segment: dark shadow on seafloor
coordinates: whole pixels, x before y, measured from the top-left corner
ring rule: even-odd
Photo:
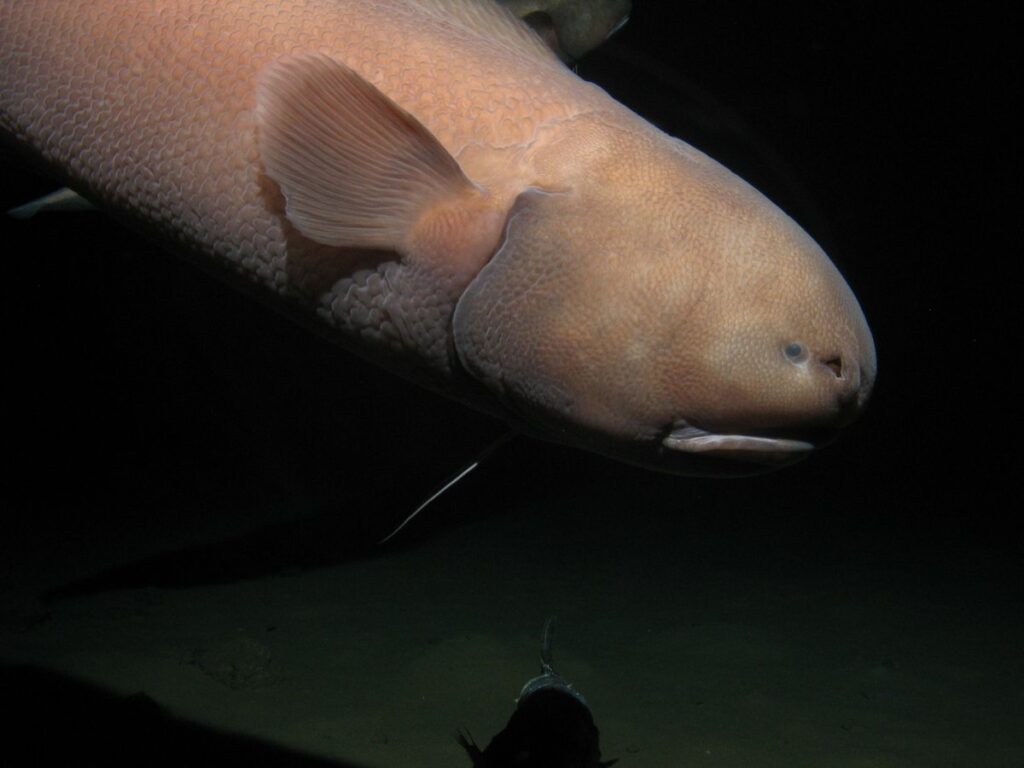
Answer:
[[[166,766],[233,765],[258,766],[293,766],[297,768],[358,768],[355,764],[307,755],[252,738],[222,732],[168,715],[157,703],[141,692],[125,698],[58,673],[25,666],[0,666],[0,688],[4,696],[6,713],[2,721],[3,761],[7,766],[92,765],[158,768]]]
[[[408,465],[379,471],[372,484],[364,488],[350,488],[343,496],[320,502],[316,511],[291,519],[284,519],[252,528],[241,527],[240,533],[138,557],[50,589],[41,596],[45,602],[121,589],[157,588],[182,589],[331,567],[352,561],[389,556],[416,545],[439,528],[495,509],[488,484],[508,470],[500,459],[490,466],[486,464],[447,490],[393,540],[381,541],[445,479],[435,463],[417,471]],[[449,460],[446,465],[462,466]]]

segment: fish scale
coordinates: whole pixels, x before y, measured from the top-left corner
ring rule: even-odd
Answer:
[[[876,375],[873,341],[856,299],[824,253],[790,218],[727,169],[651,125],[569,70],[524,23],[488,0],[160,0],[145,3],[0,0],[0,131],[40,158],[71,188],[153,239],[349,349],[425,386],[497,415],[522,431],[664,470],[703,473],[741,458],[747,471],[786,463],[815,445],[862,410]]]
[[[150,234],[176,240],[286,298],[285,310],[302,314],[320,308],[318,316],[339,331],[337,339],[350,346],[378,340],[387,351],[405,350],[447,370],[444,338],[436,332],[424,350],[422,332],[405,339],[394,321],[370,327],[363,322],[386,304],[378,283],[368,284],[349,276],[333,281],[329,292],[315,297],[295,290],[296,284],[323,282],[310,272],[335,252],[310,243],[288,240],[279,214],[268,209],[255,139],[254,108],[257,73],[271,60],[302,49],[330,52],[411,112],[456,156],[465,145],[497,136],[507,143],[517,141],[544,121],[568,114],[574,108],[571,91],[590,98],[590,89],[575,87],[555,58],[525,33],[497,40],[468,24],[453,24],[453,15],[471,3],[221,2],[210,0],[126,4],[110,0],[82,3],[44,1],[0,4],[0,126],[34,148],[92,200],[126,213]],[[428,313],[424,320],[401,323],[433,328],[451,306],[434,307],[414,278],[387,260],[378,270],[393,288],[411,292],[391,299]],[[512,18],[498,11],[475,22],[512,27]],[[299,274],[288,276],[287,262],[300,265]],[[450,55],[454,43],[461,52],[457,60]]]

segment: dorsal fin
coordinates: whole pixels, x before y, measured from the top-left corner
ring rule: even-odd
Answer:
[[[531,27],[505,7],[492,0],[415,0],[424,11],[448,23],[455,23],[522,57],[526,57],[537,61],[563,66],[559,58]]]

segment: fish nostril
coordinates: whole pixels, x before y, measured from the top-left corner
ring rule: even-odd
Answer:
[[[832,371],[833,375],[837,378],[843,378],[843,362],[841,356],[835,356],[822,360],[822,363]]]

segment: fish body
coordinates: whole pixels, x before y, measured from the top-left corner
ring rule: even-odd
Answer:
[[[599,731],[588,708],[578,700],[563,692],[552,689],[544,689],[537,692],[522,706],[517,708],[502,731],[494,736],[485,749],[480,749],[468,735],[459,734],[458,740],[469,756],[474,768],[606,768],[618,760],[602,761],[599,746]]]
[[[874,347],[860,308],[837,271],[803,231],[740,179],[684,143],[665,135],[594,86],[576,77],[526,25],[489,0],[235,0],[155,0],[145,3],[0,0],[0,134],[43,160],[58,178],[94,204],[347,348],[425,386],[497,415],[529,433],[670,471],[702,471],[720,457],[782,462],[810,447],[802,432],[846,423],[862,408],[874,378]]]
[[[475,768],[511,768],[515,766],[535,766],[539,768],[608,768],[619,760],[602,761],[599,743],[599,732],[585,698],[577,689],[554,670],[551,653],[554,619],[549,617],[544,626],[541,654],[541,674],[525,683],[517,699],[515,711],[504,729],[493,737],[482,751],[468,735],[459,733],[457,739],[469,756]]]
[[[508,43],[474,29],[469,11],[463,27],[451,21],[449,6],[472,8],[472,3],[377,2],[164,0],[129,5],[115,0],[84,4],[47,0],[37,3],[4,2],[0,7],[0,129],[35,151],[85,197],[122,216],[159,240],[257,284],[260,295],[293,314],[315,313],[336,340],[374,356],[392,351],[405,361],[396,366],[447,376],[450,370],[441,315],[451,315],[460,289],[449,270],[401,263],[383,252],[357,253],[359,242],[345,250],[296,235],[284,212],[279,192],[265,175],[257,138],[259,77],[270,64],[298,53],[318,52],[345,64],[410,113],[481,183],[490,183],[496,158],[477,149],[499,150],[529,141],[542,122],[580,112],[582,105],[565,100],[564,90],[542,85],[546,75],[563,74],[557,58],[501,12],[492,15],[512,38]],[[602,95],[580,81],[575,89],[583,101]],[[535,58],[521,59],[518,43]]]

